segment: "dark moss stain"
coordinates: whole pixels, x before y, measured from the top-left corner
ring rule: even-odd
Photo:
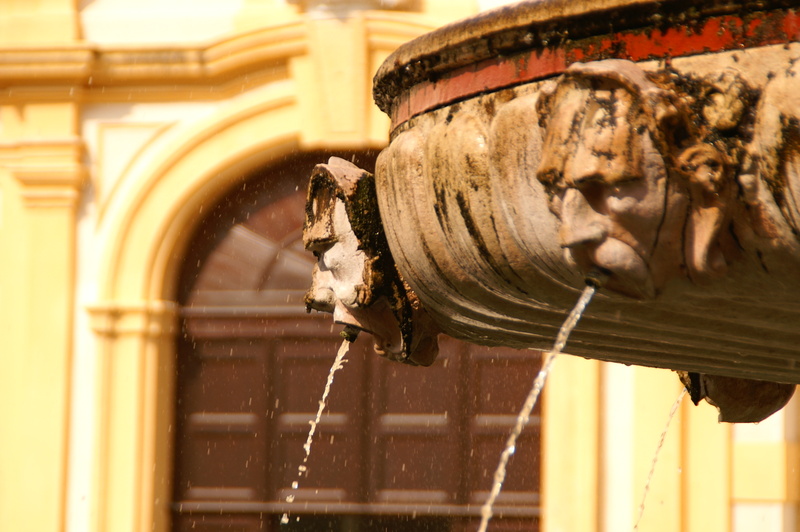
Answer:
[[[490,97],[484,99],[482,103],[484,111],[488,117],[492,117],[495,115],[496,111],[494,98]]]
[[[447,115],[445,118],[445,124],[450,124],[459,111],[461,106],[456,102],[449,106]]]
[[[785,166],[789,160],[797,159],[800,155],[800,122],[796,117],[787,118],[782,116],[782,134],[783,138],[777,158],[777,166],[771,172],[764,176],[775,200],[784,215],[790,223],[792,232],[796,237],[800,236],[800,221],[793,216],[793,209],[787,205],[786,192],[788,185],[783,178],[786,174]]]
[[[352,229],[359,241],[359,248],[364,250],[372,260],[370,285],[375,287],[375,292],[370,295],[369,302],[373,301],[383,296],[387,298],[400,327],[405,346],[413,346],[413,332],[412,299],[418,304],[417,299],[403,279],[398,270],[387,241],[377,201],[374,176],[365,171],[357,183],[355,191],[350,198],[342,198],[343,194],[338,194],[345,202],[347,213]],[[414,364],[410,359],[403,359],[405,363]],[[310,210],[307,204],[307,216]]]
[[[492,269],[499,277],[505,279],[502,270],[495,257],[491,254],[478,226],[472,216],[468,201],[460,191],[455,196],[455,198],[462,218],[468,233],[472,238],[478,252],[481,257]]]

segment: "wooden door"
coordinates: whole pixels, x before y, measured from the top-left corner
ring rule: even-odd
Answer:
[[[302,249],[301,234],[306,182],[314,163],[327,160],[327,155],[314,153],[267,168],[233,192],[202,220],[187,254],[181,280],[183,334],[179,339],[173,516],[175,531],[400,531],[474,531],[505,439],[540,364],[539,352],[478,347],[442,337],[440,358],[429,368],[410,367],[376,357],[366,334],[353,343],[344,368],[337,372],[326,410],[312,446],[307,476],[298,477],[304,443],[334,357],[341,341],[329,315],[306,313],[301,299],[310,281],[313,256]],[[539,455],[539,417],[533,418],[520,441],[491,527],[492,531],[533,530],[538,529]],[[375,154],[357,154],[357,164],[369,169]],[[289,525],[278,525],[283,512],[291,512]],[[289,494],[297,496],[291,505],[285,501]],[[298,490],[290,490],[293,481],[299,481]]]

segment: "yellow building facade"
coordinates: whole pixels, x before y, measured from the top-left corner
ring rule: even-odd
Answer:
[[[181,261],[200,214],[213,208],[223,195],[254,169],[296,152],[381,149],[387,142],[388,119],[371,103],[371,76],[394,48],[418,35],[491,6],[456,0],[333,2],[262,0],[146,0],[0,0],[0,439],[0,530],[41,532],[170,531],[172,428],[177,321],[176,284]],[[649,478],[653,454],[681,385],[671,372],[617,366],[563,356],[555,364],[542,411],[542,530],[549,532],[613,532],[634,529],[645,489],[649,489],[639,531],[786,531],[799,530],[800,467],[797,401],[758,426],[718,425],[713,408],[683,401],[662,445],[654,475]]]

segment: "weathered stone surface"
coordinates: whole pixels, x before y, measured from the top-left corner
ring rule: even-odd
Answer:
[[[349,327],[347,335],[363,330],[375,336],[375,352],[388,358],[416,365],[430,365],[438,355],[437,329],[408,285],[404,283],[397,270],[387,245],[376,203],[373,175],[342,159],[331,158],[328,164],[317,165],[312,174],[309,188],[303,237],[305,247],[317,257],[311,286],[305,297],[307,308],[332,313],[334,321]]]
[[[791,189],[791,164],[761,158],[758,137],[792,138],[767,131],[792,126],[792,96],[787,96],[780,119],[764,111],[772,94],[791,92],[792,70],[800,49],[793,44],[675,58],[670,64],[613,60],[574,65],[560,77],[484,94],[432,110],[395,125],[392,145],[381,154],[376,177],[379,201],[398,267],[446,333],[481,343],[546,348],[590,269],[598,268],[612,275],[571,341],[569,351],[585,356],[630,363],[797,383],[798,310],[797,239],[792,232],[791,197],[778,205],[770,184]],[[604,91],[610,116],[599,116],[598,92]],[[783,164],[783,178],[767,178],[763,175]],[[791,151],[779,146],[771,151],[791,161]],[[587,116],[590,106],[598,123]]]
[[[557,90],[553,80],[489,94],[419,116],[398,129],[392,144],[380,157],[376,179],[389,242],[402,272],[446,333],[481,343],[546,348],[580,287],[583,270],[562,254],[561,221],[550,209],[550,196],[537,177],[542,159],[542,141],[548,131],[539,127],[539,93]],[[669,73],[698,88],[692,94],[680,93],[674,80],[658,90],[671,90],[687,129],[695,132],[667,150],[674,230],[669,236],[659,236],[662,260],[653,263],[659,280],[638,297],[653,298],[646,303],[615,297],[613,282],[594,303],[570,344],[572,353],[621,362],[796,382],[799,376],[789,371],[797,358],[797,276],[789,272],[799,259],[786,230],[780,234],[755,227],[739,183],[756,107],[750,104],[740,116],[739,136],[730,135],[730,121],[712,131],[707,118],[698,125],[702,112],[712,117],[715,101],[713,83],[703,84],[711,69],[708,64],[694,75],[685,72]],[[780,49],[771,66],[790,65],[793,51]],[[630,66],[648,73],[652,85],[665,76],[651,65]],[[736,75],[747,88],[764,75],[763,71]],[[716,145],[720,129],[728,132],[730,147]],[[450,139],[452,153],[446,155],[437,137]],[[437,165],[434,179],[429,168],[431,158],[448,162]],[[618,282],[616,293],[631,296]],[[666,165],[660,186],[667,189]],[[471,170],[488,166],[486,175]],[[660,163],[652,147],[653,166]],[[773,215],[773,225],[786,223]],[[727,58],[724,69],[737,62]],[[458,127],[458,136],[447,132]]]
[[[398,50],[376,75],[375,99],[392,118],[392,142],[379,156],[374,184],[387,242],[397,269],[437,327],[451,336],[482,344],[547,349],[588,276],[598,273],[606,282],[572,336],[566,351],[584,357],[691,372],[704,384],[697,396],[717,405],[724,421],[754,421],[779,409],[792,394],[792,383],[800,383],[800,174],[800,52],[798,15],[776,0],[752,13],[730,1],[686,12],[682,1],[624,3],[625,7],[589,2],[569,3],[545,0],[509,7],[433,33]]]

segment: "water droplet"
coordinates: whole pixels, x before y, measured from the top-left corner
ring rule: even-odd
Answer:
[[[289,519],[288,514],[284,513],[281,518],[280,523],[283,524],[287,524],[289,523]]]
[[[294,481],[291,486],[294,490],[298,489],[299,485],[298,481]]]

